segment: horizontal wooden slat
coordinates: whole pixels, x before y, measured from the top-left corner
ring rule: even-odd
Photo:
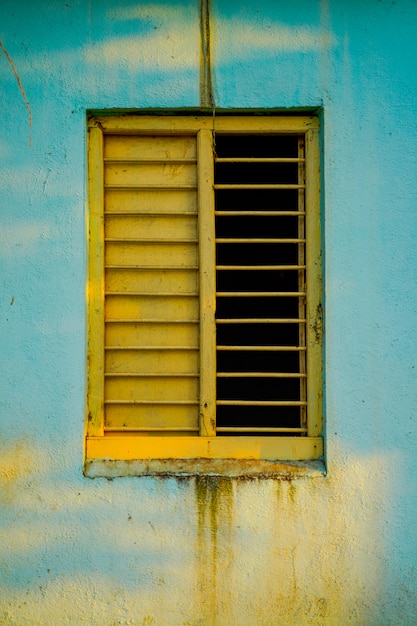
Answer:
[[[126,190],[121,194],[119,190],[113,190],[107,189],[105,193],[105,213],[116,212],[138,214],[149,214],[153,212],[164,213],[181,213],[196,212],[197,202],[197,190],[158,190],[154,189],[148,190]]]
[[[198,350],[198,346],[176,345],[170,345],[166,346],[156,345],[151,345],[146,345],[140,346],[136,345],[116,346],[105,346],[105,351],[115,351],[119,350],[124,351],[162,351],[160,350],[169,351],[186,351],[188,350],[193,351]]]
[[[121,428],[122,429],[115,429],[108,432],[105,429],[105,437],[109,436],[124,439],[134,437],[139,437],[143,439],[149,440],[153,437],[160,438],[162,433],[158,430],[154,431],[151,430],[139,432],[132,432],[128,429],[125,430]],[[182,431],[173,429],[168,429],[163,431],[164,438],[168,440],[173,437],[177,439],[183,437],[190,438],[190,436],[198,437],[198,433],[194,428],[186,430]],[[137,476],[143,474],[135,469],[131,475]],[[141,461],[139,462],[147,464],[149,461]],[[88,461],[89,466],[92,461]],[[170,472],[165,472],[165,475]]]
[[[177,164],[196,164],[196,158],[174,158],[170,159],[146,157],[131,158],[127,157],[104,157],[104,163],[109,164],[134,164],[138,163],[143,164],[164,164],[168,162],[172,165]]]
[[[156,209],[146,213],[146,217],[155,217],[166,216],[177,217],[190,216],[197,217],[198,213],[194,211],[188,211],[186,214],[182,211],[172,211],[168,214],[161,210]],[[141,216],[145,216],[142,212],[138,211],[126,210],[121,209],[116,211],[110,210],[105,212],[104,214],[107,218],[107,216],[120,216],[124,217]]]
[[[176,266],[181,265],[188,266],[197,264],[197,244],[173,243],[169,245],[162,243],[147,242],[137,243],[126,243],[122,244],[107,242],[106,248],[105,259],[105,264],[133,265],[131,264],[149,265],[171,265]]]
[[[168,239],[172,240],[191,239],[195,240],[197,237],[197,217],[185,214],[181,215],[162,215],[158,216],[132,215],[114,215],[105,217],[105,235],[106,239],[118,238],[131,239],[143,239],[146,232],[146,239]]]
[[[168,181],[160,184],[144,183],[119,184],[121,183],[105,183],[105,189],[108,190],[121,192],[138,191],[150,191],[171,192],[197,189],[196,184],[190,183],[186,183],[170,184]]]
[[[105,377],[116,377],[143,378],[153,378],[176,377],[182,377],[199,378],[199,372],[189,373],[180,373],[176,372],[170,374],[165,372],[161,373],[149,372],[142,372],[138,373],[105,373]]]
[[[161,293],[165,292],[178,293],[195,293],[198,289],[198,273],[194,270],[177,270],[173,271],[159,270],[158,272],[146,270],[136,271],[117,269],[118,270],[106,269],[105,286],[106,292],[139,292],[141,291]]]
[[[133,351],[125,350],[107,350],[105,356],[105,366],[106,372],[139,373],[137,372],[185,373],[198,371],[199,367],[199,355],[198,351],[173,350],[170,351],[161,349],[144,351],[137,350]]]
[[[198,347],[199,343],[199,330],[197,325],[195,324],[150,323],[121,322],[119,323],[106,323],[105,337],[107,346],[125,346],[134,345],[138,346],[147,345],[154,345],[165,346],[183,344]]]
[[[106,324],[130,323],[137,324],[163,324],[168,322],[170,324],[199,324],[199,319],[162,319],[152,318],[146,319],[124,318],[116,319],[110,318],[106,318]]]
[[[105,427],[118,429],[129,427],[135,428],[146,427],[150,428],[161,427],[167,427],[174,428],[179,426],[198,429],[198,412],[196,406],[192,405],[142,405],[122,404],[124,405],[106,404],[106,423]]]
[[[104,142],[104,155],[105,159],[114,158],[151,159],[162,159],[166,160],[182,158],[183,159],[196,159],[196,139],[192,136],[175,137],[169,136],[150,137],[137,135],[131,136],[106,135]]]
[[[113,320],[134,318],[140,320],[153,318],[163,321],[191,319],[198,319],[199,315],[199,303],[197,297],[184,297],[176,295],[171,297],[162,298],[157,296],[149,296],[147,297],[135,296],[126,297],[107,295],[105,304],[106,312],[106,317]]]
[[[177,426],[164,426],[150,427],[146,426],[138,427],[125,427],[123,426],[119,427],[115,427],[105,427],[104,430],[106,434],[107,432],[114,433],[141,433],[142,435],[147,434],[155,433],[169,435],[177,435],[181,433],[199,432],[199,427]]]
[[[182,292],[178,291],[166,292],[161,292],[157,290],[153,291],[137,291],[133,292],[125,291],[106,291],[105,294],[107,296],[121,296],[126,298],[135,297],[140,297],[144,298],[148,297],[157,298],[164,298],[175,297],[179,295],[183,297],[198,297],[198,292]]]
[[[172,164],[168,162],[164,163],[142,163],[138,162],[122,163],[116,163],[112,162],[106,164],[104,172],[104,180],[105,186],[111,185],[138,186],[145,184],[150,187],[166,186],[171,187],[175,187],[185,185],[196,185],[196,168],[195,164],[181,163]]]
[[[105,269],[113,270],[117,270],[148,271],[157,272],[161,271],[165,272],[172,271],[177,271],[179,270],[184,271],[199,270],[198,266],[180,266],[182,265],[174,266],[170,266],[164,265],[158,266],[136,265],[123,265],[113,264],[111,265],[106,265]]]
[[[103,402],[107,405],[115,405],[120,406],[124,405],[155,406],[163,405],[168,406],[197,405],[199,404],[197,400],[171,400],[173,399],[165,400],[130,400],[132,399],[124,400],[116,400],[110,399]]]
[[[134,237],[132,236],[128,237],[124,236],[122,237],[106,237],[104,241],[111,244],[118,244],[125,246],[129,244],[148,245],[152,245],[154,244],[172,246],[170,245],[187,244],[191,244],[198,245],[198,238],[181,238],[179,237],[175,239],[157,236],[153,237]]]
[[[154,379],[140,378],[112,377],[105,380],[105,402],[112,401],[162,401],[197,401],[198,397],[198,382],[195,378],[179,377],[166,377],[159,379],[155,377]]]

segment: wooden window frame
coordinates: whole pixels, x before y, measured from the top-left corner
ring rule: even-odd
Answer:
[[[316,471],[323,474],[322,399],[322,288],[321,275],[319,122],[316,116],[164,116],[143,115],[94,117],[88,122],[88,228],[89,238],[87,298],[88,319],[87,406],[85,458],[84,471],[87,476],[212,474],[229,475],[288,475],[294,472],[310,475]],[[119,436],[104,432],[104,204],[104,173],[103,138],[104,134],[135,135],[197,135],[198,172],[199,258],[206,272],[200,271],[200,351],[204,356],[204,366],[200,370],[200,436],[141,436],[135,433]],[[308,382],[307,391],[307,436],[215,436],[215,360],[216,356],[214,311],[215,297],[214,267],[206,267],[206,261],[215,257],[213,166],[212,133],[241,134],[296,134],[305,136],[305,196],[307,241],[306,250],[307,281],[306,334]]]

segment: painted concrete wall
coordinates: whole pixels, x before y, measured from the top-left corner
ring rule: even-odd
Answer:
[[[3,0],[0,6],[0,122],[1,300],[1,518],[0,623],[18,625],[199,625],[358,624],[362,625],[415,624],[417,612],[417,489],[414,469],[417,438],[417,303],[416,122],[417,106],[416,39],[417,3],[413,0],[296,0],[292,2],[212,0],[213,92],[217,107],[323,107],[324,130],[324,224],[325,246],[327,478],[294,481],[130,478],[89,480],[82,475],[85,374],[85,169],[86,109],[199,106],[199,17],[197,0],[141,2],[117,0]]]

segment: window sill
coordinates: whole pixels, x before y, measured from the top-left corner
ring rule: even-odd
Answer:
[[[87,456],[83,473],[90,478],[101,477],[112,478],[126,476],[157,476],[161,477],[212,476],[219,476],[231,478],[272,478],[284,480],[321,477],[327,474],[322,458],[322,438],[281,437],[277,438],[254,438],[250,437],[214,438],[180,437],[175,440],[157,437],[92,437],[87,439]]]
[[[242,459],[175,459],[131,460],[127,461],[108,459],[88,459],[85,464],[84,473],[86,477],[93,478],[104,477],[108,479],[131,476],[180,477],[207,476],[243,479],[265,479],[294,480],[304,478],[319,478],[327,475],[323,460],[301,461],[261,461]]]

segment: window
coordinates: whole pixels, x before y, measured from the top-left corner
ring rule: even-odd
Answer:
[[[321,279],[318,123],[316,117],[154,116],[96,117],[89,122],[89,271],[88,294],[89,326],[86,468],[101,459],[136,462],[138,473],[186,471],[198,462],[199,469],[218,467],[223,459],[262,463],[319,459],[323,453],[321,415],[322,378],[321,355]]]

